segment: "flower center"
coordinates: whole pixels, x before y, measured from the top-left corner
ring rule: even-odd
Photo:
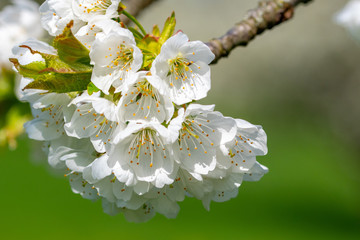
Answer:
[[[132,141],[129,146],[128,153],[130,156],[130,164],[136,163],[137,166],[142,163],[147,164],[151,167],[153,166],[154,155],[156,155],[158,151],[162,151],[162,155],[166,160],[166,155],[165,148],[160,138],[156,136],[156,131],[152,129],[146,128],[134,134],[136,135]]]
[[[130,66],[134,59],[133,58],[133,49],[125,46],[124,44],[121,44],[117,46],[117,50],[115,56],[111,62],[112,63],[108,65],[107,68],[115,68],[113,67],[121,68],[122,71],[127,71],[131,70],[131,67]],[[107,56],[104,58],[113,57],[113,52],[112,52]],[[113,49],[109,48],[109,52],[110,51]]]
[[[132,114],[134,118],[139,113],[146,119],[148,118],[152,110],[153,111],[154,111],[154,107],[156,112],[160,114],[160,105],[161,103],[159,94],[145,78],[144,80],[140,81],[135,84],[134,89],[133,91],[130,91],[123,96],[128,98],[125,102],[124,106],[127,107],[132,104],[136,104],[137,106]]]
[[[181,89],[184,90],[187,88],[182,84],[186,81],[192,86],[190,87],[194,87],[194,81],[192,81],[196,78],[197,74],[197,70],[201,68],[199,65],[190,60],[186,58],[180,53],[173,59],[168,60],[169,67],[169,71],[167,75],[171,87],[179,88],[183,88]],[[183,81],[178,81],[181,80]]]
[[[189,158],[191,155],[191,151],[201,149],[203,150],[205,154],[208,152],[205,147],[204,144],[208,146],[209,145],[213,146],[214,145],[209,138],[209,132],[215,133],[215,130],[205,124],[210,121],[201,118],[189,116],[185,120],[182,125],[182,129],[180,131],[179,137],[180,151],[187,149]]]
[[[82,130],[84,131],[88,128],[92,129],[93,133],[93,135],[97,138],[102,138],[105,145],[111,141],[111,138],[114,131],[116,127],[119,123],[117,122],[108,120],[104,115],[105,114],[98,114],[93,108],[87,109],[82,109],[78,108],[77,111],[80,117],[84,117],[84,119],[93,119],[93,121],[87,121],[85,120],[83,121],[89,125],[83,125]]]
[[[188,59],[183,57],[182,54],[177,54],[179,55],[175,58],[168,61],[169,65],[169,71],[168,75],[173,75],[173,74],[177,75],[175,77],[176,80],[180,78],[184,80],[184,82],[187,77],[187,72],[193,73],[192,72],[192,71],[189,67],[193,62],[188,60]]]
[[[112,1],[110,0],[94,0],[90,1],[83,1],[83,3],[78,5],[84,9],[83,12],[86,13],[90,14],[91,13],[97,13],[105,15],[106,13],[107,8],[112,4]]]
[[[44,113],[48,112],[48,117],[51,121],[51,122],[55,123],[56,129],[57,127],[57,132],[60,132],[60,129],[64,126],[63,113],[62,111],[63,107],[62,105],[56,105],[52,104],[48,106],[50,107],[43,108],[40,110]],[[45,125],[48,128],[51,124],[48,120],[47,122],[46,120]],[[35,118],[39,118],[38,114]]]

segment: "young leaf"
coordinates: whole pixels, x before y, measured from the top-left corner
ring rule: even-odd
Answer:
[[[142,51],[143,49],[143,53],[149,52],[150,53],[156,54],[156,55],[160,53],[161,46],[158,41],[157,38],[151,35],[147,35],[140,41],[138,41],[137,45]]]
[[[65,28],[62,34],[58,36],[54,39],[53,46],[57,49],[58,53],[60,59],[71,66],[76,68],[80,64],[82,64],[90,66],[90,62],[89,51],[83,44],[76,39],[71,30],[71,28],[73,25],[73,19]]]
[[[176,23],[175,14],[176,13],[172,12],[172,15],[168,18],[167,19],[164,26],[163,30],[159,38],[159,43],[162,45],[168,39],[173,35],[175,28]]]
[[[48,72],[41,75],[34,81],[28,84],[24,89],[37,89],[48,90],[49,92],[64,93],[72,92],[77,91],[81,91],[85,90],[90,82],[91,76],[91,72],[69,73]],[[50,72],[50,69],[46,70]]]
[[[18,59],[14,58],[10,58],[10,63],[11,61],[17,70],[23,77],[35,79],[39,76],[39,72],[45,69],[46,69],[46,63],[41,61],[32,62],[26,65],[20,65]]]
[[[158,37],[160,37],[160,30],[158,26],[159,25],[154,25],[153,28],[152,32],[153,36]]]
[[[90,82],[87,87],[87,91],[89,95],[91,95],[95,92],[97,92],[101,90],[99,89],[91,82]]]

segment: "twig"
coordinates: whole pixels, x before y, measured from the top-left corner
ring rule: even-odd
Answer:
[[[206,43],[215,55],[215,58],[212,64],[216,63],[220,58],[228,56],[232,49],[238,46],[245,46],[258,35],[267,30],[292,18],[294,12],[294,8],[301,3],[306,3],[313,0],[271,0],[269,1],[263,1],[259,3],[259,7],[248,11],[248,12],[244,19],[238,23],[225,34],[222,37],[213,39]]]
[[[130,13],[131,15],[136,16],[143,10],[153,3],[161,1],[159,0],[126,0],[121,2],[126,6],[126,11]],[[130,20],[126,17],[124,17],[121,19],[123,23],[128,24]]]

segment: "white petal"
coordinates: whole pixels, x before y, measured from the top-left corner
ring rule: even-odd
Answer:
[[[251,168],[249,172],[244,174],[244,181],[259,181],[262,177],[262,176],[268,172],[268,168],[262,165],[257,162],[256,162],[254,166]]]
[[[107,162],[108,160],[108,156],[105,154],[100,157],[96,159],[95,160],[92,164],[91,170],[92,168],[92,176],[95,180],[99,180],[111,175],[112,172],[111,167],[110,169]]]

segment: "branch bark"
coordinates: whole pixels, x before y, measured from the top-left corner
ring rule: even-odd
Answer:
[[[127,7],[126,10],[126,11],[130,13],[131,15],[136,16],[143,10],[152,4],[156,2],[158,2],[161,0],[126,0],[121,2]],[[122,19],[121,19],[124,24],[128,24],[129,23],[129,19],[127,17],[123,16]]]
[[[272,0],[268,1],[264,1],[260,2],[258,8],[250,10],[242,21],[238,23],[225,34],[221,37],[213,39],[206,43],[206,44],[216,56],[212,64],[213,64],[223,57],[227,57],[234,48],[238,46],[245,46],[258,35],[268,29],[270,29],[292,18],[294,12],[294,8],[301,3],[307,3],[313,0]]]

